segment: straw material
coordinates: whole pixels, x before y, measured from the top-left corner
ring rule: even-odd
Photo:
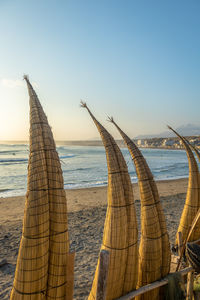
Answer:
[[[73,257],[69,258],[69,244],[67,218],[67,209],[65,192],[63,186],[63,181],[62,172],[52,133],[46,117],[36,94],[31,85],[27,76],[25,76],[28,88],[30,99],[30,150],[28,170],[28,184],[26,198],[22,235],[17,262],[14,281],[10,299],[25,300],[56,299],[72,299],[73,275],[73,271],[69,269],[73,264]],[[70,291],[68,296],[67,294],[68,289]]]
[[[197,148],[193,145],[184,137],[183,136],[184,139],[195,153],[198,159],[198,160],[200,164],[200,153]]]
[[[175,130],[168,126],[168,128],[174,132],[181,140],[185,148],[187,154],[189,165],[189,176],[187,194],[185,203],[180,221],[180,222],[177,233],[181,231],[183,239],[184,241],[187,236],[187,234],[189,231],[194,218],[195,218],[197,212],[200,207],[200,199],[199,178],[199,173],[198,166],[189,145],[183,137],[178,134]],[[189,239],[189,242],[194,241],[200,238],[200,220],[196,225],[195,229],[191,235]],[[176,245],[177,243],[177,237],[176,239]]]
[[[196,147],[190,144],[190,145],[192,148],[194,150],[200,164],[200,153]]]
[[[123,138],[128,148],[134,162],[137,174],[140,191],[141,205],[141,229],[142,233],[139,251],[139,272],[138,287],[145,285],[165,276],[169,273],[171,256],[170,249],[169,239],[166,227],[166,223],[157,188],[150,169],[141,152],[131,139],[124,133],[114,121],[112,117],[108,120],[115,125]],[[140,297],[139,299],[149,299],[158,297],[158,290],[155,290]]]
[[[193,145],[184,137],[183,137],[193,151],[194,151],[199,162],[200,164],[200,153],[198,149]],[[200,171],[199,173],[199,189],[200,187]],[[200,189],[199,191],[199,206],[200,204]]]
[[[198,159],[198,160],[200,164],[200,153],[196,147],[190,144],[190,145],[194,151]]]
[[[104,226],[103,241],[101,248],[110,251],[110,258],[107,283],[106,300],[110,299],[114,299],[135,289],[137,280],[138,273],[137,271],[138,255],[137,236],[138,234],[132,187],[131,182],[126,163],[120,150],[113,138],[101,124],[97,121],[88,108],[85,103],[81,105],[87,109],[95,124],[101,136],[106,152],[108,172],[108,204],[106,218]],[[98,263],[91,291],[88,299],[96,299],[97,278],[99,263]]]

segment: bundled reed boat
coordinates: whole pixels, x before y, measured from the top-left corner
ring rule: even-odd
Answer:
[[[141,152],[132,140],[121,130],[112,117],[108,120],[114,124],[120,133],[130,153],[135,166],[139,184],[141,204],[141,238],[139,250],[139,271],[137,287],[141,287],[158,279],[165,276],[169,273],[171,256],[169,240],[165,218],[160,201],[157,187],[150,169],[146,161]],[[138,297],[138,299],[158,299],[159,291],[155,289],[155,290]]]
[[[105,148],[107,161],[108,173],[108,193],[107,191],[108,203],[106,217],[104,227],[103,240],[101,248],[109,251],[110,255],[110,259],[108,273],[106,295],[106,300],[115,299],[135,289],[138,275],[138,247],[137,243],[138,235],[137,225],[132,186],[126,163],[120,150],[113,138],[103,126],[98,122],[85,103],[80,104],[87,109],[97,128],[101,136]],[[88,300],[96,299],[97,284],[98,276],[99,260],[98,262],[92,287]]]
[[[174,132],[181,140],[186,151],[188,159],[189,167],[189,175],[187,192],[186,199],[179,225],[177,233],[177,236],[179,231],[180,233],[181,231],[183,240],[185,240],[191,228],[191,226],[200,207],[200,192],[199,175],[199,171],[198,166],[192,151],[190,147],[185,138],[184,138],[177,133],[172,127],[168,126],[168,128]],[[195,230],[192,231],[192,233],[189,238],[188,242],[194,241],[200,239],[200,218],[199,220],[195,226]],[[176,237],[176,246],[178,242]]]
[[[62,171],[53,136],[45,114],[36,94],[27,76],[23,76],[27,84],[30,100],[30,151],[28,169],[28,182],[25,206],[22,236],[18,256],[13,287],[10,298],[12,300],[37,300],[48,299],[71,300],[73,296],[73,269],[74,255],[69,255],[69,245],[66,196],[64,191]]]

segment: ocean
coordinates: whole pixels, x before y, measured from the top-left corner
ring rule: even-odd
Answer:
[[[58,145],[57,149],[61,162],[63,173],[65,189],[84,188],[99,186],[103,186],[107,184],[107,172],[106,159],[104,147],[88,146],[74,146]],[[27,171],[29,152],[29,148],[28,144],[0,144],[0,197],[6,197],[20,195],[25,195],[27,183]],[[142,152],[148,163],[156,180],[168,180],[188,177],[188,163],[186,153],[185,151],[177,150],[153,149],[142,149]],[[127,163],[132,182],[136,182],[137,178],[135,170],[128,151],[125,147],[121,149]]]

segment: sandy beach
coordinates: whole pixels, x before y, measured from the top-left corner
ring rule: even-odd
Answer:
[[[92,283],[94,272],[96,267],[99,250],[101,243],[106,210],[107,198],[107,187],[96,187],[86,189],[66,190],[68,206],[68,216],[70,240],[70,250],[76,252],[75,263],[75,274],[74,299],[87,299]],[[18,250],[22,229],[22,225],[23,217],[25,196],[0,198],[0,262],[6,258],[7,264],[0,266],[0,299],[8,299],[12,285],[15,269]],[[167,226],[170,238],[170,242],[173,243],[184,203],[186,195],[187,185],[187,179],[177,179],[179,180],[161,181],[157,182],[157,184],[167,222]],[[140,218],[140,210],[139,193],[137,184],[133,184],[134,195],[138,220],[138,225],[140,229],[139,216]]]

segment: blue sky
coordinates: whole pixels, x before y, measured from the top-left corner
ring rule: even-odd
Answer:
[[[29,110],[27,89],[22,79],[24,73],[29,74],[30,79],[34,86],[47,115],[56,140],[88,139],[98,137],[97,131],[86,112],[79,107],[80,99],[84,99],[95,115],[115,137],[119,136],[111,125],[106,120],[107,115],[112,115],[121,127],[132,137],[141,134],[158,133],[166,130],[166,124],[170,124],[175,127],[189,123],[200,125],[199,117],[200,109],[200,2],[180,0],[156,1],[143,0],[121,1],[55,0],[0,0],[0,102],[1,106],[0,115],[0,140],[23,140],[28,138],[28,132],[29,128],[28,119]]]

